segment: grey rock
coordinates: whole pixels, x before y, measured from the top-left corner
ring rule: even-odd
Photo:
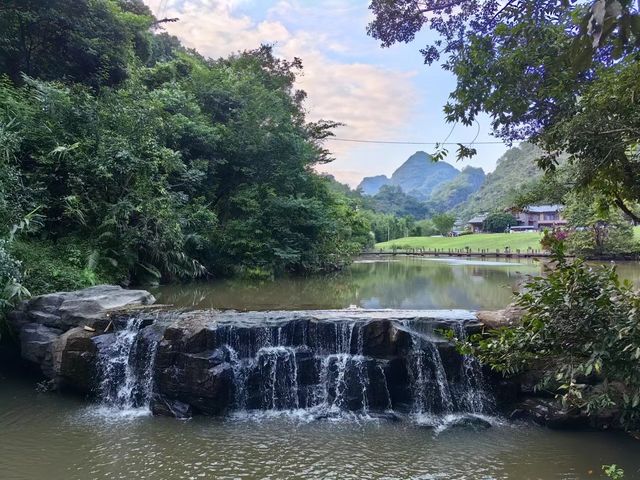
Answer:
[[[77,326],[90,325],[99,320],[104,319],[108,312],[128,307],[153,304],[155,300],[151,294],[143,290],[128,290],[118,286],[106,285],[101,285],[77,291],[48,294],[36,297],[22,303],[19,308],[10,316],[10,320],[18,332],[25,321],[35,323],[65,331]]]
[[[94,364],[98,345],[90,341],[98,332],[84,330],[84,326],[107,325],[111,312],[134,306],[151,305],[155,300],[151,294],[142,290],[127,290],[117,286],[101,285],[77,291],[56,293],[38,296],[21,303],[8,317],[10,324],[19,335],[22,357],[29,362],[38,365],[45,376],[54,380],[60,386],[64,385],[83,391],[90,391],[94,380]]]
[[[62,331],[34,323],[24,324],[20,331],[21,354],[24,359],[36,364],[40,365],[42,370],[45,375],[50,376],[53,374],[52,365],[52,356],[53,348]]]

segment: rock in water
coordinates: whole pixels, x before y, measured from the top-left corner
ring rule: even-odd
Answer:
[[[16,310],[10,313],[9,322],[20,338],[22,358],[38,365],[46,377],[62,381],[82,391],[88,391],[91,387],[93,373],[91,367],[94,360],[95,348],[89,340],[99,330],[109,323],[109,314],[114,311],[130,307],[154,304],[155,300],[150,293],[143,290],[128,290],[117,286],[101,285],[77,291],[56,293],[34,297],[20,304]]]

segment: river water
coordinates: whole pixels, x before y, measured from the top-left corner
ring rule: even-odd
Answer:
[[[370,309],[385,308],[410,309],[454,309],[487,310],[503,308],[513,301],[513,292],[530,276],[541,275],[541,264],[535,259],[474,259],[395,256],[397,257],[364,257],[357,261],[345,272],[333,275],[304,278],[286,277],[266,281],[224,280],[196,284],[163,286],[152,290],[159,302],[185,307],[249,310],[293,309],[338,309],[353,306]],[[622,262],[617,266],[620,276],[640,286],[640,263]]]
[[[145,479],[314,479],[529,480],[602,478],[601,465],[615,463],[626,469],[625,479],[640,479],[640,442],[625,434],[610,432],[562,432],[492,417],[490,428],[427,428],[411,421],[395,422],[351,415],[322,420],[313,419],[303,412],[236,413],[226,418],[199,417],[186,421],[151,416],[143,409],[125,411],[90,404],[73,396],[40,391],[33,377],[7,366],[7,361],[0,357],[0,480]],[[160,301],[183,306],[252,309],[289,308],[340,308],[352,305],[370,308],[499,308],[511,302],[511,291],[529,275],[539,274],[540,266],[533,262],[469,262],[399,258],[386,261],[363,259],[344,274],[328,278],[290,279],[250,284],[231,281],[155,290]],[[638,265],[621,265],[621,275],[638,283]]]
[[[392,479],[484,480],[585,479],[604,478],[599,475],[601,464],[616,463],[624,467],[630,480],[640,478],[640,443],[623,434],[591,432],[560,432],[523,424],[501,422],[486,430],[453,429],[438,433],[406,422],[399,423],[344,419],[338,422],[310,421],[296,416],[216,419],[201,417],[186,421],[146,416],[123,416],[91,406],[73,397],[37,392],[29,380],[4,376],[0,380],[0,478],[5,480],[166,479],[333,479],[337,480]]]

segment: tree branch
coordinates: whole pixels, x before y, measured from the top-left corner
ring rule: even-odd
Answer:
[[[635,222],[640,224],[640,216],[636,214],[625,204],[623,199],[617,194],[616,195],[614,202],[618,207]]]

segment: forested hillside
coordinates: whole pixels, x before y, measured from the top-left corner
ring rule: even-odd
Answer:
[[[462,203],[455,211],[460,217],[465,220],[478,213],[491,211],[508,207],[510,202],[514,202],[519,193],[526,187],[544,174],[536,164],[536,160],[540,155],[540,150],[528,143],[524,143],[507,151],[498,161],[495,171],[486,175],[486,178],[480,189],[469,197],[466,202]]]
[[[340,267],[369,240],[370,225],[341,192],[328,188],[328,181],[314,173],[312,166],[332,160],[321,144],[333,125],[329,122],[311,123],[304,118],[304,93],[294,88],[295,77],[303,70],[300,59],[287,61],[275,58],[268,46],[211,61],[183,48],[176,39],[160,32],[158,23],[140,0],[7,0],[0,9],[0,239],[0,256],[10,255],[21,263],[5,261],[8,272],[0,272],[0,277],[23,282],[33,292],[79,287],[96,282],[128,282],[169,281],[221,274],[264,275],[282,271],[316,271]]]
[[[484,171],[480,168],[476,168],[468,166],[464,168],[458,176],[448,182],[442,184],[433,191],[429,199],[429,204],[433,210],[442,212],[454,209],[468,200],[470,196],[479,190],[484,183],[486,177]]]

